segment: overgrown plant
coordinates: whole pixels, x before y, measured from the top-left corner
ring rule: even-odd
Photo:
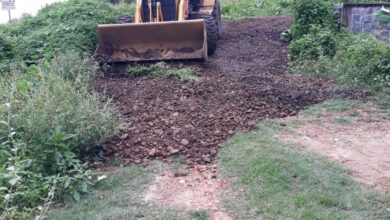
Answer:
[[[65,195],[72,195],[74,199],[78,200],[81,193],[85,193],[92,183],[93,174],[81,160],[82,154],[101,143],[116,132],[119,125],[119,118],[113,105],[110,101],[103,101],[102,97],[88,88],[88,84],[77,80],[86,77],[81,75],[86,70],[92,71],[95,67],[85,57],[75,54],[67,54],[56,58],[51,63],[20,69],[12,69],[10,73],[0,79],[0,210],[3,218],[23,218],[39,210],[44,211],[53,199],[58,199]],[[73,74],[65,74],[64,69],[60,68],[68,66],[71,62],[75,66],[67,71],[73,71]]]
[[[293,62],[291,70],[294,74],[307,74],[322,77],[331,77],[336,79],[344,85],[351,87],[368,90],[374,94],[378,94],[382,103],[390,103],[390,47],[387,43],[381,42],[372,37],[368,37],[363,35],[353,36],[345,37],[340,44],[339,49],[334,57],[326,56],[320,56],[317,60],[309,59],[303,59]]]

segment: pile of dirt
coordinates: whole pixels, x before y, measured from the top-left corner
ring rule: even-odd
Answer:
[[[181,155],[185,157],[188,164],[206,164],[212,162],[218,152],[220,145],[237,130],[247,131],[254,128],[257,122],[269,118],[276,118],[294,115],[303,108],[320,102],[333,96],[357,95],[353,92],[350,94],[337,91],[333,88],[331,80],[317,80],[306,77],[297,77],[288,75],[287,44],[279,40],[280,33],[288,29],[290,22],[290,17],[265,17],[261,18],[224,22],[224,30],[216,54],[206,62],[187,61],[181,63],[196,70],[203,79],[197,82],[191,81],[181,81],[176,78],[168,78],[151,76],[135,78],[127,78],[115,71],[107,74],[96,81],[96,89],[113,98],[117,103],[125,121],[120,136],[108,141],[107,155],[123,158],[126,163],[132,162],[145,165],[152,159],[156,158],[169,160],[172,155]]]

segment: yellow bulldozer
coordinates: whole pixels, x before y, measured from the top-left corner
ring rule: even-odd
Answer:
[[[109,63],[118,62],[152,61],[157,60],[199,59],[205,59],[215,51],[217,46],[217,42],[221,32],[221,17],[219,0],[136,0],[136,12],[132,23],[112,24],[106,24],[98,25],[98,29],[99,45],[95,52],[95,56],[98,60]]]

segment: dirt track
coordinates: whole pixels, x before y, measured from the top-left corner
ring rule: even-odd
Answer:
[[[287,75],[287,43],[279,41],[279,34],[289,27],[290,21],[289,17],[265,17],[261,18],[224,22],[224,30],[216,54],[206,62],[202,63],[192,61],[184,64],[195,69],[203,79],[198,82],[183,82],[175,78],[151,77],[143,77],[130,79],[115,73],[109,74],[97,80],[96,87],[98,91],[104,91],[107,95],[112,96],[117,103],[126,123],[119,137],[115,138],[108,142],[107,155],[123,158],[127,162],[133,162],[146,165],[153,158],[168,159],[173,155],[183,155],[186,159],[188,164],[203,164],[211,162],[217,154],[219,146],[223,142],[237,130],[250,130],[262,119],[282,117],[295,114],[301,109],[331,97],[351,95],[347,93],[335,91],[328,80],[315,80],[310,78],[296,77]]]

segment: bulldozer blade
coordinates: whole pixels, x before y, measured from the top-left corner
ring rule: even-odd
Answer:
[[[205,25],[203,20],[188,20],[186,21],[178,21],[160,22],[133,24],[118,24],[98,25],[99,45],[95,52],[96,59],[105,62],[117,62],[140,61],[191,59],[207,59],[207,38]]]

